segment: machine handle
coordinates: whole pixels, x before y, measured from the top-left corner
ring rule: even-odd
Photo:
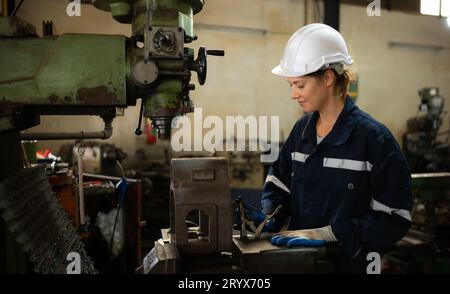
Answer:
[[[136,129],[135,128],[135,133],[138,137],[139,136],[143,134],[143,132],[141,128],[143,112],[144,105],[144,101],[142,98],[141,101],[142,99],[141,103],[140,112],[138,121],[138,125]]]
[[[224,50],[212,49],[207,49],[206,51],[207,55],[218,56],[223,56],[225,55],[225,51]]]
[[[199,49],[197,59],[190,64],[189,68],[192,70],[197,72],[198,80],[200,85],[204,84],[206,80],[207,70],[207,55],[220,56],[224,56],[225,54],[224,50],[220,50],[214,49],[213,50],[207,49],[203,46],[202,45]]]

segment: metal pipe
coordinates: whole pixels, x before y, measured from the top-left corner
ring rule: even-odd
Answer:
[[[100,179],[115,181],[119,181],[123,179],[119,177],[117,177],[111,176],[98,174],[84,173],[83,172],[83,176],[86,177]],[[127,182],[134,183],[138,182],[138,179],[125,178]]]
[[[24,0],[21,0],[21,1],[16,7],[11,14],[11,16],[15,16],[16,14],[19,10],[24,2]]]
[[[103,118],[105,123],[104,130],[99,132],[83,132],[85,131],[77,132],[67,132],[47,133],[43,132],[27,133],[21,133],[20,138],[22,140],[73,140],[96,139],[102,139],[102,140],[110,138],[113,130],[112,125],[112,118]]]
[[[338,31],[339,31],[340,17],[340,0],[336,0],[332,1],[324,1],[324,23],[332,27]]]
[[[418,178],[429,178],[446,177],[450,177],[450,173],[448,172],[439,172],[437,173],[419,173],[411,174],[411,178],[415,179]]]

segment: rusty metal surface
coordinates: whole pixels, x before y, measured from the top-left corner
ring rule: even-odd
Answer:
[[[178,248],[182,254],[203,255],[218,252],[227,251],[231,251],[232,245],[232,209],[231,200],[228,182],[228,170],[227,163],[225,158],[181,158],[172,160],[171,169],[171,233]],[[194,210],[200,210],[199,222],[196,229],[188,229],[186,222],[188,215]],[[208,219],[207,223],[203,220]]]
[[[111,105],[120,104],[120,100],[118,98],[116,93],[112,91],[109,91],[107,87],[103,86],[91,88],[80,88],[77,92],[76,100],[85,104],[90,105],[92,104],[97,105],[99,104],[104,105]]]
[[[0,97],[0,104],[14,104],[32,106],[123,106],[127,106],[126,87],[127,64],[126,47],[126,37],[122,36],[108,35],[65,34],[55,38],[0,38]]]
[[[77,252],[80,256],[81,273],[96,273],[92,262],[85,252],[84,246],[76,232],[74,227],[58,201],[46,177],[42,165],[28,169],[24,169],[13,176],[0,182],[0,202],[1,216],[4,220],[8,229],[12,232],[13,238],[28,255],[29,260],[33,265],[33,270],[38,273],[55,274],[66,274],[66,268],[70,261],[65,260],[70,252]]]

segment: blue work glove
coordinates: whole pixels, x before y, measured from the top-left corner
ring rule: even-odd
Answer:
[[[284,231],[274,235],[271,239],[271,243],[278,246],[285,245],[288,247],[304,246],[307,247],[320,247],[325,245],[326,243],[338,241],[332,231],[330,226],[320,228],[301,230]]]
[[[236,222],[235,228],[242,231],[246,236],[246,231],[247,229],[254,232],[256,238],[258,238],[262,232],[275,232],[279,231],[281,227],[280,222],[276,220],[274,216],[278,214],[282,207],[281,205],[276,208],[271,214],[267,215],[258,209],[243,201],[241,196],[234,200],[238,206],[236,212],[237,224]]]

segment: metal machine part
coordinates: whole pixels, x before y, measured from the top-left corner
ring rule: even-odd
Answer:
[[[225,158],[181,158],[172,160],[171,169],[171,234],[172,240],[177,246],[181,253],[185,255],[201,255],[231,251],[232,243],[232,205],[229,191],[227,162]]]
[[[426,273],[441,274],[450,272],[450,260],[449,256],[450,240],[450,173],[446,172],[439,173],[414,173],[411,175],[412,181],[413,205],[411,213],[412,215],[412,225],[407,235],[392,248],[385,253],[383,258],[386,260],[384,273],[405,273],[422,274]]]
[[[241,256],[241,264],[244,273],[262,273],[266,274],[273,273],[278,274],[283,273],[288,274],[297,273],[330,273],[332,267],[327,255],[327,250],[325,247],[313,248],[297,247],[299,248],[285,248],[272,245],[266,236],[259,240],[242,239],[233,237],[233,241],[237,248]]]
[[[142,87],[144,87],[152,83],[157,79],[158,75],[158,68],[154,62],[145,60],[146,61],[140,61],[136,63],[133,69],[133,78],[136,83],[137,84]]]
[[[450,171],[450,146],[448,142],[450,131],[439,133],[444,114],[444,100],[439,94],[439,88],[425,88],[419,91],[419,95],[421,99],[417,116],[407,121],[407,130],[403,139],[403,149],[413,172],[437,172]],[[447,133],[447,142],[443,141],[439,141],[439,135],[443,135]]]
[[[450,173],[447,172],[443,173],[432,173],[412,174],[413,194],[414,205],[412,211],[413,226],[414,226],[421,230],[434,235],[438,234],[438,228],[441,227],[441,228],[445,227],[447,229],[440,231],[445,232],[444,237],[447,241],[446,247],[450,246],[449,239],[448,228],[450,228]]]
[[[316,248],[309,248],[301,247],[293,248],[279,247],[272,245],[268,239],[269,235],[266,234],[262,239],[256,240],[233,237],[232,250],[231,254],[217,255],[195,256],[195,258],[185,258],[186,254],[181,253],[178,246],[169,242],[170,234],[165,228],[161,232],[162,238],[154,243],[154,247],[143,260],[143,266],[137,269],[137,273],[150,274],[173,274],[183,272],[192,273],[209,274],[213,273],[242,274],[248,273],[253,274],[294,274],[305,273],[309,274],[332,273],[334,268],[332,261],[332,255],[333,248],[324,247]]]
[[[34,271],[38,273],[67,273],[67,266],[70,261],[66,259],[69,253],[73,252],[80,254],[80,265],[81,273],[88,274],[94,274],[95,270],[92,262],[86,253],[84,247],[75,231],[74,227],[58,201],[44,173],[44,167],[38,167],[22,170],[14,176],[0,182],[0,209],[2,209],[2,215],[7,227],[12,233],[16,241],[28,255],[30,261],[34,266]]]
[[[69,132],[46,133],[48,132],[21,133],[20,136],[21,140],[27,141],[34,140],[56,140],[73,139],[77,140],[94,139],[107,139],[111,137],[113,129],[112,126],[112,119],[103,118],[105,123],[103,131],[95,132],[84,132],[82,131],[77,133]]]
[[[35,27],[28,23],[15,16],[9,17],[0,17],[0,26],[2,29],[0,35],[3,37],[35,37],[37,36]]]
[[[431,125],[433,132],[437,132],[442,123],[441,115],[442,115],[444,107],[444,102],[443,98],[439,94],[439,88],[425,88],[419,91],[419,95],[421,96],[421,102],[420,109],[426,112],[427,116],[433,121],[432,125]]]
[[[180,258],[179,253],[175,244],[167,243],[160,242],[156,241],[153,248],[146,256],[143,261],[143,265],[138,269],[138,273],[147,274],[176,274],[179,272],[180,262]]]
[[[203,46],[199,51],[198,58],[194,61],[194,50],[183,46],[197,39],[193,29],[193,15],[201,11],[205,0],[92,0],[92,4],[99,9],[111,12],[113,18],[122,23],[132,24],[132,37],[104,35],[68,34],[56,36],[37,37],[33,26],[15,17],[0,17],[0,98],[0,131],[11,130],[23,130],[39,123],[39,116],[55,114],[116,116],[116,107],[125,107],[135,105],[138,98],[143,100],[144,109],[143,114],[151,119],[161,139],[170,139],[171,120],[176,116],[193,111],[192,103],[188,93],[195,88],[190,82],[192,70],[197,72],[200,84],[204,84],[206,76],[206,54],[224,56],[223,50],[206,50]],[[61,139],[68,136],[51,136],[39,134],[41,138]],[[97,135],[104,140],[108,136]],[[79,138],[80,134],[70,134]]]

